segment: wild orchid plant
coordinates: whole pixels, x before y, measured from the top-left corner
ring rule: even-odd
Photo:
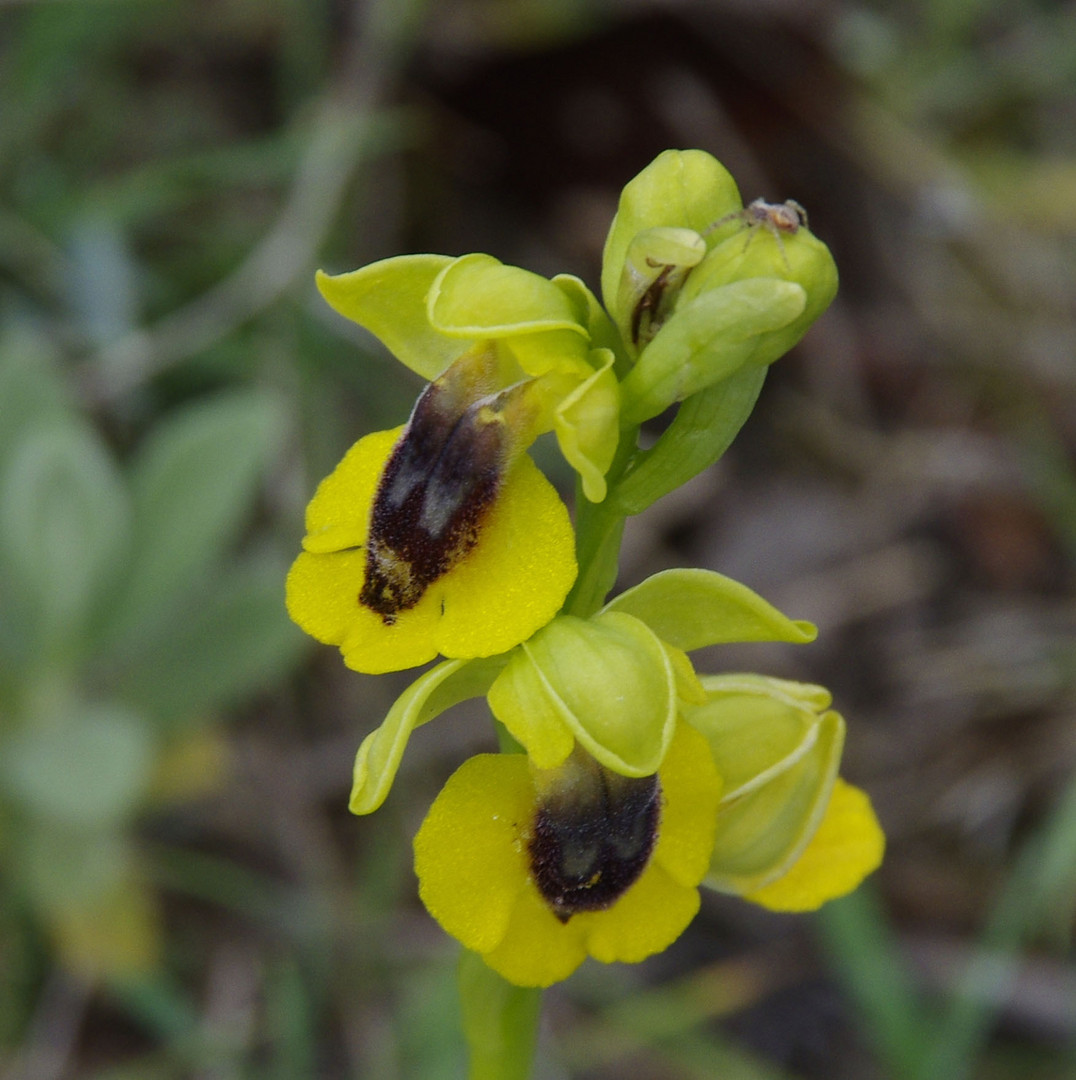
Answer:
[[[866,794],[838,778],[845,725],[824,688],[750,674],[697,675],[687,653],[720,642],[814,640],[813,625],[789,619],[745,586],[707,569],[669,569],[610,599],[624,522],[716,461],[749,415],[769,365],[798,341],[835,295],[838,275],[829,251],[809,230],[799,204],[742,203],[730,173],[706,152],[666,151],[625,187],[605,245],[601,286],[605,305],[575,276],[546,279],[483,254],[397,256],[340,276],[317,276],[330,306],[374,333],[403,363],[429,380],[405,426],[361,438],[319,487],[308,508],[303,548],[287,579],[287,605],[293,620],[320,641],[339,646],[346,665],[366,674],[402,670],[444,657],[415,680],[358,750],[350,806],[357,815],[373,812],[387,796],[411,731],[465,699],[485,696],[500,733],[502,753],[473,756],[446,782],[414,840],[420,898],[437,921],[466,947],[460,989],[474,1077],[524,1077],[528,1074],[537,1006],[520,988],[543,988],[570,975],[588,955],[602,962],[636,962],[664,949],[683,933],[699,908],[699,886],[736,894],[771,909],[803,912],[850,891],[881,861],[884,840]],[[526,452],[537,436],[551,430],[578,478],[575,520]],[[639,426],[676,405],[675,415],[653,446],[639,447]]]

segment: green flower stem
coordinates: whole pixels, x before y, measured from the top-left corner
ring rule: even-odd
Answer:
[[[463,1028],[470,1055],[468,1080],[527,1080],[531,1073],[542,995],[542,990],[514,986],[488,967],[479,955],[465,948],[461,954],[458,972]]]
[[[589,503],[580,492],[577,501],[577,555],[580,573],[563,609],[564,613],[586,618],[598,611],[616,579],[619,553],[626,517],[604,504]]]

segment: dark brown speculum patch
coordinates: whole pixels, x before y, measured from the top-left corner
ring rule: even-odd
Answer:
[[[475,547],[482,522],[499,493],[509,436],[504,425],[485,403],[476,401],[460,411],[450,390],[433,382],[419,398],[404,434],[395,447],[385,467],[372,507],[367,547],[365,578],[358,601],[381,616],[386,625],[394,622],[397,614],[416,605],[428,587]]]
[[[627,778],[609,771],[594,763],[595,769],[581,790],[577,784],[570,792],[546,799],[536,813],[528,846],[533,881],[557,918],[565,924],[574,914],[609,909],[642,874],[648,863],[656,843],[660,814],[661,790],[657,777]]]

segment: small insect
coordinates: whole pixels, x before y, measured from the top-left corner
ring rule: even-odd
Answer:
[[[749,245],[757,229],[764,228],[774,236],[787,270],[791,271],[781,234],[794,235],[802,228],[808,228],[808,214],[799,202],[789,199],[782,203],[770,203],[759,197],[740,210],[726,215],[714,222],[703,231],[704,237],[728,222],[739,218],[744,223],[748,233],[744,249]]]

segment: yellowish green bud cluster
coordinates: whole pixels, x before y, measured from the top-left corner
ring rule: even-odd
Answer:
[[[373,812],[389,794],[411,732],[467,698],[485,697],[504,739],[522,752],[479,756],[463,764],[435,801],[415,841],[420,894],[434,917],[492,968],[520,986],[542,986],[567,976],[584,959],[636,961],[668,945],[691,922],[701,884],[783,910],[806,910],[850,890],[879,863],[884,842],[866,796],[837,777],[846,726],[823,689],[754,675],[697,675],[688,654],[705,646],[754,641],[810,642],[816,628],[788,618],[744,585],[706,569],[667,569],[610,599],[594,584],[613,581],[622,522],[718,458],[750,412],[767,367],[796,342],[834,297],[838,278],[829,251],[807,229],[806,214],[797,203],[742,205],[734,180],[717,161],[701,151],[666,151],[625,187],[605,248],[601,283],[606,309],[579,278],[547,279],[481,254],[400,256],[317,282],[332,307],[374,333],[403,363],[429,381],[405,426],[359,439],[309,503],[303,548],[287,580],[291,616],[317,639],[339,646],[348,666],[371,674],[442,660],[416,678],[358,750],[350,806],[357,815]],[[579,478],[576,522],[526,452],[541,433],[550,431]],[[654,446],[639,447],[638,426],[674,405],[678,410]]]

